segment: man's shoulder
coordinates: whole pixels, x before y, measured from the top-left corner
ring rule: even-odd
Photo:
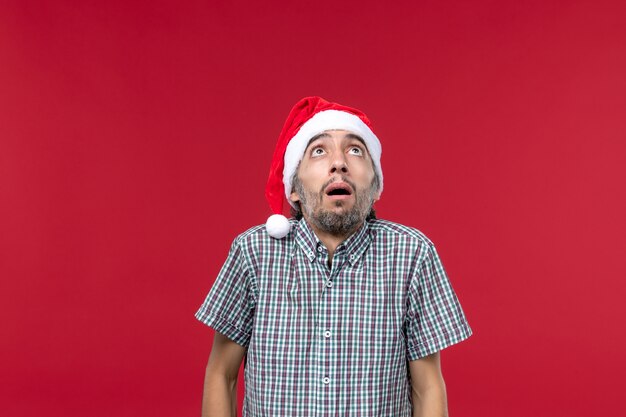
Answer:
[[[434,246],[431,240],[421,231],[414,227],[406,225],[383,219],[374,219],[369,222],[369,227],[375,234],[390,237],[395,237],[405,239],[419,245]]]
[[[283,245],[293,239],[293,235],[294,229],[298,222],[294,219],[289,219],[291,229],[288,235],[281,239],[272,238],[267,231],[265,224],[255,225],[240,233],[235,238],[235,243],[240,243],[248,245],[268,244],[273,246],[278,245]]]
[[[262,238],[269,237],[264,224],[255,225],[250,227],[237,235],[235,239],[238,240],[247,240],[253,238]]]

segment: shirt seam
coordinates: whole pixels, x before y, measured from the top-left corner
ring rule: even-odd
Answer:
[[[452,326],[446,327],[445,329],[441,330],[439,334],[431,337],[425,340],[415,344],[407,344],[407,349],[411,350],[413,348],[419,348],[430,344],[433,340],[441,338],[443,336],[448,335],[453,333],[457,333],[457,331],[468,326],[467,322],[460,322]]]
[[[243,245],[249,246],[251,243],[247,241],[243,235],[241,235],[236,238],[237,243],[248,273],[246,276],[246,282],[250,291],[249,290],[249,294],[253,300],[256,306],[257,300],[256,292],[258,287],[257,284],[256,275],[254,269],[253,269],[249,259],[249,251],[251,252],[249,247],[244,249]]]

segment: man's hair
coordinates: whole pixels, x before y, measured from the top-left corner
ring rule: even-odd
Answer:
[[[303,216],[300,204],[300,201],[295,201],[293,206],[290,207],[291,216],[298,220],[302,220]],[[298,190],[300,183],[298,176],[298,172],[299,164],[291,178],[292,190]],[[380,179],[378,173],[374,170],[374,177],[373,184],[377,190],[381,189],[380,188]],[[377,219],[375,211],[372,206],[365,220],[368,221],[372,220]]]

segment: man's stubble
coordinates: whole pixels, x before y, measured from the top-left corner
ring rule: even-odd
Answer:
[[[300,199],[300,206],[307,219],[316,227],[333,235],[340,236],[346,236],[353,232],[366,218],[372,208],[378,187],[378,182],[376,177],[367,189],[362,191],[357,190],[354,183],[342,176],[340,180],[347,183],[351,186],[354,193],[355,203],[349,210],[338,213],[328,210],[322,207],[322,202],[325,195],[324,191],[329,184],[336,181],[336,179],[332,179],[325,183],[317,193],[310,190],[306,190],[296,174],[292,185],[294,190],[298,195]],[[344,201],[339,200],[334,203],[338,207],[344,205]]]

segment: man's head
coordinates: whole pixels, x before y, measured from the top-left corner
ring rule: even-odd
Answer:
[[[342,130],[328,130],[312,138],[309,142],[302,158],[292,177],[292,191],[289,199],[292,204],[292,214],[297,218],[303,217],[317,229],[335,235],[346,235],[353,231],[367,218],[376,218],[372,206],[375,200],[379,199],[380,180],[366,145],[360,137],[348,131]]]
[[[306,97],[298,102],[292,109],[282,130],[275,151],[266,188],[266,196],[275,215],[271,216],[266,224],[268,233],[275,238],[283,238],[289,231],[289,224],[282,214],[282,205],[285,197],[297,214],[300,209],[306,221],[331,233],[342,234],[357,227],[372,210],[372,203],[379,198],[383,188],[383,178],[380,160],[382,150],[378,139],[371,129],[371,123],[365,114],[356,109],[327,101],[319,97]]]

